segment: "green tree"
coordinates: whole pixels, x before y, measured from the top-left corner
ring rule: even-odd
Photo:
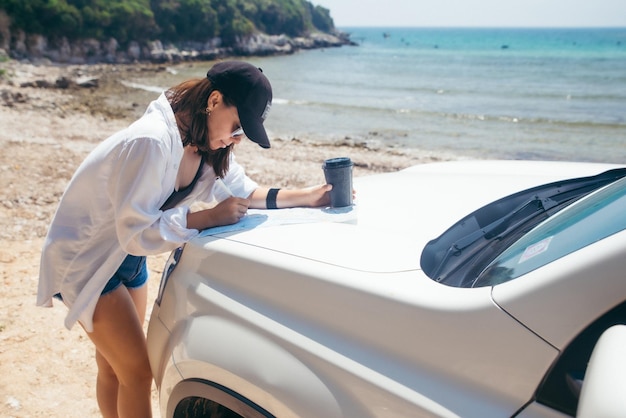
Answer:
[[[219,24],[216,11],[212,8],[210,0],[151,0],[151,7],[154,13],[156,23],[159,28],[159,34],[166,39],[174,41],[185,40],[194,40],[203,41],[217,36],[219,29]]]
[[[133,40],[142,41],[150,38],[157,32],[157,28],[152,11],[149,0],[69,0],[77,6],[83,15],[85,28],[83,34],[88,37],[94,37],[98,39],[113,37],[122,43]]]
[[[219,36],[225,45],[233,45],[237,38],[259,31],[276,35],[303,36],[316,29],[326,32],[333,30],[334,26],[328,10],[304,0],[0,0],[0,8],[8,17],[11,32],[18,29],[30,34],[41,34],[51,37],[85,38],[90,37],[102,40],[114,36],[121,44],[132,40],[143,41],[156,38],[172,41],[202,41]]]
[[[311,18],[312,16],[312,23],[314,27],[323,32],[330,32],[334,30],[334,22],[330,15],[330,10],[320,6],[314,6],[310,3],[309,3]]]
[[[210,0],[217,13],[219,26],[218,36],[220,36],[225,45],[231,45],[235,44],[237,37],[249,35],[253,33],[256,26],[242,14],[238,6],[239,4],[238,0]]]
[[[298,36],[306,34],[312,28],[311,17],[307,8],[303,0],[275,0],[267,2],[263,2],[259,10],[258,18],[267,33],[272,34],[286,34],[290,36]]]
[[[137,40],[141,41],[149,39],[157,32],[157,28],[152,10],[151,11],[149,0],[119,0],[115,1],[109,0],[107,3],[110,8],[111,24],[105,32],[105,36],[116,38],[119,42],[124,43],[133,40]]]

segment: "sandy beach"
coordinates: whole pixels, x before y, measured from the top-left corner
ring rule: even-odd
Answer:
[[[80,162],[97,143],[134,120],[149,103],[126,100],[130,87],[122,85],[125,75],[137,72],[163,71],[162,67],[153,65],[131,66],[37,66],[10,61],[0,64],[0,191],[0,267],[3,302],[0,306],[0,417],[100,417],[95,398],[95,365],[92,346],[79,325],[68,331],[62,324],[67,309],[58,303],[51,309],[35,307],[40,251],[50,221],[67,182]],[[237,157],[252,178],[265,186],[294,187],[323,183],[321,164],[326,157],[349,156],[355,162],[354,176],[398,170],[415,164],[436,161],[442,158],[412,150],[372,148],[346,140],[338,144],[306,143],[295,138],[272,138],[272,149],[263,150],[248,140],[236,149]],[[157,289],[162,268],[168,254],[149,257],[150,277],[149,311]],[[97,80],[97,87],[79,87],[76,83]],[[153,389],[154,414],[159,417],[156,393]]]

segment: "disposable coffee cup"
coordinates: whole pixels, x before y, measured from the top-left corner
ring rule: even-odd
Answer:
[[[325,160],[323,166],[322,166],[327,184],[332,184],[333,188],[330,192],[331,207],[338,208],[352,205],[352,193],[353,189],[352,182],[352,172],[353,164],[350,158],[346,157],[339,157]]]

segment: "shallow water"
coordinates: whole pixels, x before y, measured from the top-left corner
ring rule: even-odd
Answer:
[[[486,158],[569,160],[626,163],[626,29],[537,29],[531,30],[509,29],[407,29],[353,28],[345,29],[360,46],[307,51],[287,56],[247,59],[262,68],[274,86],[274,103],[266,124],[271,136],[330,141],[344,138],[464,156]],[[165,73],[134,82],[161,89],[190,77],[203,77],[210,63],[193,63],[174,66],[175,73]]]

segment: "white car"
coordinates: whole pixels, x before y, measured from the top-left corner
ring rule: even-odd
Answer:
[[[151,316],[148,333],[149,354],[164,417],[310,417],[314,418],[415,417],[563,417],[576,415],[581,387],[585,387],[587,416],[593,417],[600,405],[626,417],[623,392],[615,406],[601,396],[611,395],[602,387],[616,370],[624,374],[622,355],[598,354],[595,392],[582,384],[591,352],[601,334],[616,324],[626,324],[626,167],[587,163],[503,161],[459,161],[419,165],[398,172],[355,178],[356,205],[345,209],[297,209],[251,212],[242,224],[211,230],[171,254]],[[619,328],[605,339],[603,353],[625,350],[623,333]]]

